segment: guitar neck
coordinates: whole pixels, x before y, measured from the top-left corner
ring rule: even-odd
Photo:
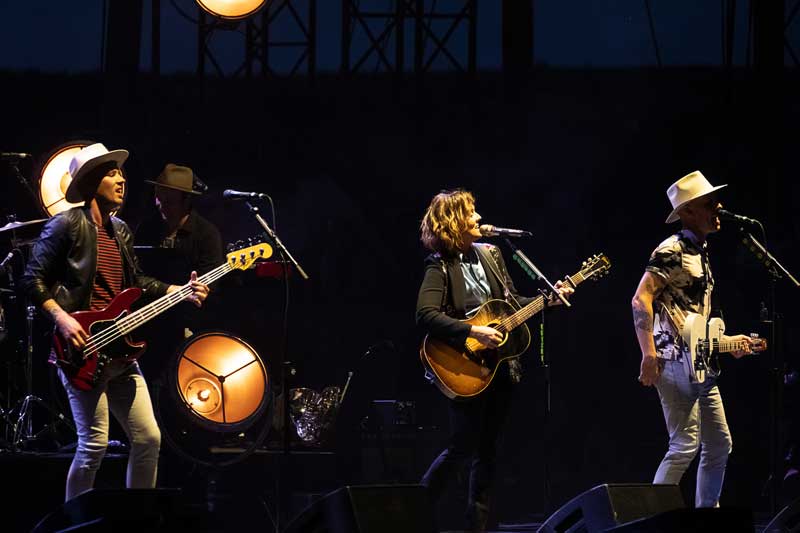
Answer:
[[[187,283],[176,290],[161,297],[144,307],[130,314],[116,323],[120,335],[125,335],[182,301],[192,293],[191,284]],[[233,268],[230,264],[224,263],[198,278],[198,282],[208,285],[230,272]]]
[[[714,343],[714,348],[717,352],[722,353],[727,353],[736,351],[741,350],[745,350],[749,349],[749,344],[745,341],[718,341]]]
[[[511,331],[542,310],[546,306],[546,301],[543,296],[539,296],[531,302],[510,316],[504,319],[500,322],[499,326],[506,331]],[[566,281],[571,284],[573,288],[586,280],[585,276],[580,272],[572,276],[568,276]]]

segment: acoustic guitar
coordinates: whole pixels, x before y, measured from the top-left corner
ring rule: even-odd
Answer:
[[[477,396],[489,386],[495,375],[499,364],[504,360],[517,357],[528,348],[531,338],[530,332],[524,322],[542,310],[548,302],[543,296],[539,296],[522,308],[517,310],[504,300],[492,299],[481,305],[473,315],[462,321],[474,326],[487,326],[498,330],[504,337],[496,349],[490,349],[475,339],[468,338],[463,347],[455,347],[437,338],[428,335],[424,338],[419,352],[422,363],[441,392],[451,399],[465,399]],[[584,262],[581,269],[575,274],[566,278],[565,282],[574,288],[584,281],[601,277],[610,270],[610,260],[603,254],[596,254]]]

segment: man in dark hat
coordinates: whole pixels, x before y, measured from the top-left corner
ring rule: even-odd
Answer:
[[[154,186],[154,200],[157,212],[142,222],[136,232],[137,244],[149,247],[143,263],[165,281],[177,283],[182,277],[184,272],[193,270],[203,274],[222,264],[225,260],[220,232],[216,226],[198,213],[193,202],[206,192],[207,187],[189,167],[168,163],[155,180],[144,180]],[[162,376],[170,359],[168,355],[174,353],[181,343],[194,332],[217,327],[215,309],[206,309],[201,313],[189,306],[181,304],[162,323],[149,325],[146,330],[157,334],[147,336],[158,340],[160,351],[165,357],[143,361],[144,373],[149,377]]]
[[[141,224],[137,231],[137,243],[148,244],[162,248],[175,249],[176,256],[187,262],[191,268],[203,274],[224,262],[224,256],[221,236],[217,227],[199,214],[193,207],[194,200],[204,193],[207,187],[194,173],[191,168],[168,163],[155,181],[145,180],[155,186],[155,202],[159,216],[147,220]]]
[[[90,335],[70,313],[81,310],[103,311],[124,288],[139,287],[147,298],[156,298],[181,289],[179,285],[170,285],[142,273],[134,251],[132,234],[126,223],[112,215],[122,206],[125,180],[120,168],[129,155],[126,150],[109,151],[100,142],[83,148],[71,159],[69,171],[72,178],[65,195],[68,202],[84,204],[60,213],[49,219],[33,248],[22,281],[22,286],[33,303],[52,319],[63,342],[81,353]],[[150,488],[155,487],[161,434],[157,425],[146,383],[137,363],[123,358],[112,358],[99,372],[94,386],[86,391],[74,379],[76,369],[74,361],[58,360],[54,351],[50,361],[59,364],[58,372],[68,396],[78,435],[78,445],[67,477],[66,501],[92,488],[108,444],[109,412],[113,413],[128,436],[130,447],[126,484],[127,488]],[[208,294],[208,286],[197,281],[197,272],[191,272],[189,283],[192,292],[185,298],[200,306]]]

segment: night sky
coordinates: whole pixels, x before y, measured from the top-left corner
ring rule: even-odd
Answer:
[[[657,65],[656,55],[648,24],[646,2],[591,1],[587,0],[564,2],[551,0],[534,2],[534,56],[537,64],[559,67],[622,68]],[[84,0],[78,4],[62,2],[8,3],[2,7],[2,30],[0,34],[0,69],[29,69],[48,72],[76,72],[97,70],[101,64],[104,0]],[[650,2],[658,47],[664,66],[717,65],[722,63],[721,2],[675,0]],[[196,64],[196,26],[180,14],[176,6],[192,17],[197,17],[197,5],[189,0],[163,0],[162,5],[162,73],[194,71]],[[478,0],[478,69],[498,69],[501,62],[501,2],[496,0]],[[341,1],[319,1],[318,6],[318,67],[320,71],[335,71],[339,68],[341,40]],[[228,72],[235,70],[242,58],[242,33],[216,32],[212,42],[213,54]],[[737,2],[734,64],[745,64],[748,2]],[[150,1],[144,3],[141,69],[150,69]],[[283,12],[272,27],[274,38],[296,38],[296,28]],[[362,9],[381,10],[393,5],[390,0],[362,1]],[[795,19],[786,31],[791,43],[800,41],[800,24]],[[464,2],[441,0],[434,2],[438,11],[457,9]],[[455,49],[466,39],[463,27],[452,36]],[[287,69],[295,59],[288,53],[278,61]],[[307,4],[306,0],[295,0],[294,5],[303,13]],[[354,35],[356,49],[364,38],[363,30]],[[784,64],[791,64],[791,57],[784,51]],[[379,29],[384,21],[374,21],[374,27]],[[791,3],[787,0],[785,11],[791,12]],[[436,68],[447,68],[443,60]],[[409,30],[406,41],[413,41]]]

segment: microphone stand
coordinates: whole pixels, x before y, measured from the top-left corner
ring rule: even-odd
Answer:
[[[287,359],[288,337],[288,310],[289,294],[288,271],[286,267],[286,259],[289,259],[303,279],[308,280],[308,276],[289,252],[275,233],[260,214],[259,207],[254,205],[249,201],[245,201],[246,206],[275,245],[281,260],[285,290],[284,327],[284,340],[281,352],[280,370],[282,391],[281,397],[282,419],[282,456],[277,462],[276,488],[277,496],[277,509],[275,515],[275,533],[280,533],[283,527],[283,521],[288,522],[288,493],[284,484],[287,469],[290,446],[289,430],[290,426],[289,405],[289,385],[288,380],[296,374],[296,370],[292,362]]]
[[[514,259],[520,264],[529,276],[536,280],[542,280],[561,301],[566,307],[571,307],[571,304],[566,300],[546,277],[525,254],[508,239],[506,238],[506,242],[512,250]]]
[[[770,492],[769,500],[770,512],[774,515],[779,510],[782,475],[781,470],[783,453],[782,446],[782,421],[780,415],[782,410],[785,363],[782,344],[777,337],[783,335],[781,319],[784,317],[777,311],[776,294],[776,288],[777,280],[784,278],[795,288],[800,288],[800,282],[772,256],[765,246],[749,233],[740,228],[742,244],[755,255],[758,260],[767,270],[770,276],[769,300],[772,314],[771,320],[765,320],[764,323],[769,324],[771,341],[773,345],[771,363],[769,371],[770,393],[770,415],[769,445],[770,455],[769,459],[770,471],[768,484]],[[763,225],[759,224],[763,232]]]
[[[24,177],[19,168],[19,160],[13,160],[8,163],[14,175],[20,183],[33,198],[34,202],[38,202],[38,197],[36,192],[32,189],[31,185],[28,180]]]
[[[544,453],[543,478],[543,514],[546,518],[550,513],[551,486],[550,479],[550,467],[549,463],[550,435],[549,431],[551,414],[551,379],[549,361],[545,347],[545,311],[547,306],[545,305],[540,313],[539,332],[539,349],[540,365],[543,371],[544,406],[542,429]],[[508,239],[504,239],[513,253],[512,257],[534,281],[544,280],[553,292],[569,307],[570,305],[526,255]],[[539,290],[544,298],[544,291]]]
[[[303,279],[308,280],[309,277],[293,257],[280,240],[276,233],[272,230],[260,214],[258,207],[253,205],[249,201],[245,201],[248,208],[276,246],[284,262],[287,257],[296,269]]]

